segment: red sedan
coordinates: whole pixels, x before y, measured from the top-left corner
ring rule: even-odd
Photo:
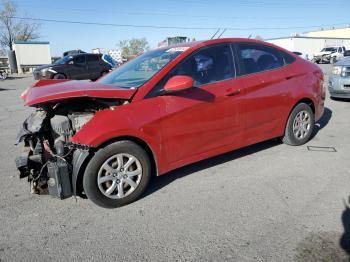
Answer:
[[[17,143],[24,141],[25,151],[15,160],[21,177],[26,177],[33,182],[33,193],[47,193],[62,198],[84,194],[95,203],[103,207],[118,207],[134,201],[145,191],[152,175],[161,175],[185,165],[265,140],[280,137],[285,144],[302,145],[311,138],[315,122],[323,115],[325,95],[322,72],[317,66],[302,59],[290,52],[268,43],[247,39],[217,39],[189,43],[152,50],[134,59],[96,82],[59,80],[41,80],[23,93],[26,105],[36,107],[37,111],[26,119],[19,133]]]

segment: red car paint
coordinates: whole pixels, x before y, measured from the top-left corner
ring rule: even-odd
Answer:
[[[69,81],[65,80],[63,81],[59,81],[54,84],[44,85],[35,85],[29,89],[25,96],[25,101],[26,105],[30,106],[39,104],[45,102],[56,101],[61,99],[65,99],[77,97],[81,97],[110,98],[130,99],[137,89],[127,89],[119,88],[109,85],[105,85],[97,83],[85,81]]]
[[[26,100],[26,104],[34,106],[45,102],[81,96],[102,97],[130,99],[131,103],[97,112],[91,120],[72,138],[72,142],[100,148],[105,142],[120,138],[132,138],[146,143],[152,152],[157,166],[157,174],[160,175],[178,167],[235,149],[283,135],[289,114],[295,105],[302,100],[308,99],[314,104],[316,121],[322,116],[324,104],[325,92],[323,86],[323,74],[319,68],[287,51],[273,45],[256,40],[244,39],[218,39],[206,41],[187,43],[180,45],[189,48],[168,64],[146,83],[136,90],[123,89],[96,83],[72,81],[46,86],[42,88],[30,88]],[[280,68],[204,85],[199,88],[184,90],[181,94],[173,95],[169,94],[150,98],[145,98],[150,90],[177,64],[190,54],[202,47],[214,44],[232,42],[246,42],[264,44],[286,52],[297,59],[293,63]]]

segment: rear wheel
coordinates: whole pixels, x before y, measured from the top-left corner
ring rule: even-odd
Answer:
[[[53,79],[66,79],[66,76],[64,74],[58,73],[54,75]]]
[[[285,129],[285,133],[282,141],[286,144],[295,146],[305,144],[310,138],[312,134],[314,127],[315,122],[314,114],[310,106],[304,103],[300,103],[293,109],[290,115]]]
[[[99,206],[107,208],[116,208],[130,203],[138,199],[147,187],[151,176],[151,167],[149,158],[146,152],[139,146],[133,142],[129,141],[118,141],[107,146],[97,151],[88,164],[83,179],[83,185],[85,193],[89,199]]]

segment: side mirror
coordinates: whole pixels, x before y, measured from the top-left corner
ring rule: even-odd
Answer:
[[[169,79],[166,83],[164,87],[164,90],[167,92],[173,92],[182,90],[189,89],[193,87],[193,80],[191,77],[182,75],[177,75],[179,76],[174,76]]]

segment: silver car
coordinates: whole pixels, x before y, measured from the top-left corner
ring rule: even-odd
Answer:
[[[334,64],[331,76],[329,78],[328,88],[329,90],[330,96],[336,98],[350,98],[350,56],[347,56],[342,59],[336,63]]]

